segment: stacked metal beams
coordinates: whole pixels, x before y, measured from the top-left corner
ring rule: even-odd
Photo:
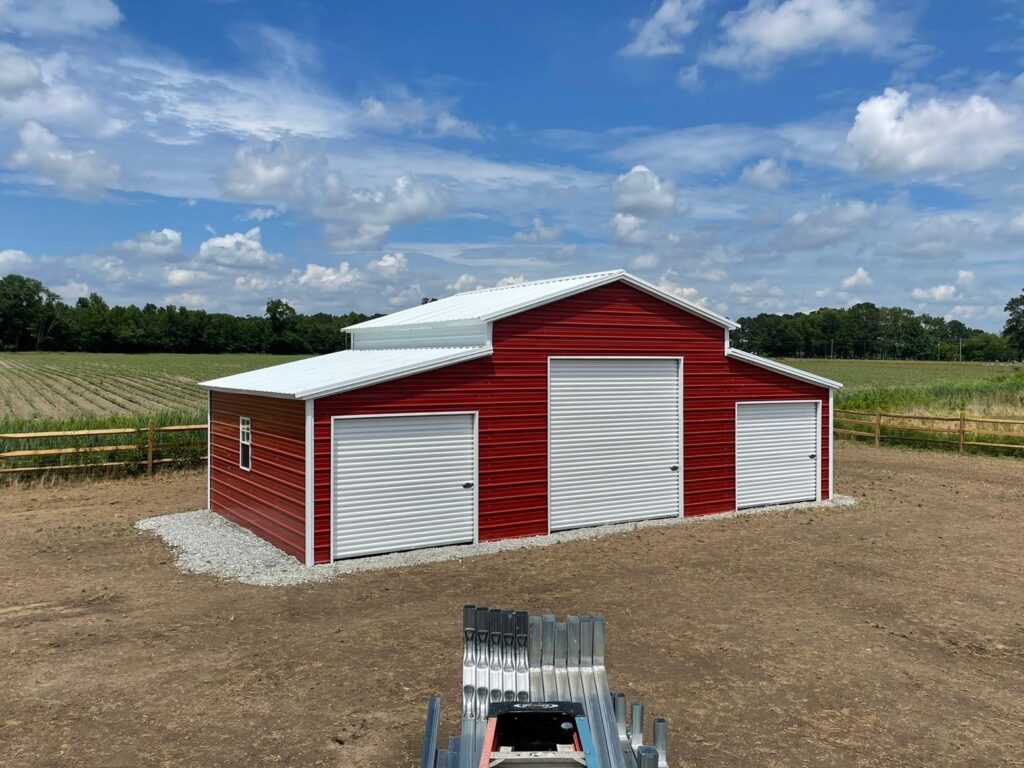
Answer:
[[[588,756],[588,768],[667,768],[667,726],[664,718],[653,721],[653,746],[644,744],[644,703],[632,702],[631,718],[627,723],[625,694],[611,694],[605,664],[605,617],[570,615],[560,622],[553,615],[529,616],[524,612],[465,605],[463,628],[463,672],[462,727],[460,736],[451,739],[447,749],[436,749],[439,701],[431,700],[421,768],[478,768],[489,705],[493,702],[570,701],[582,704],[594,738],[595,754]]]

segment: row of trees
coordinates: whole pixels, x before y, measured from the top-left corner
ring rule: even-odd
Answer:
[[[110,306],[95,292],[69,306],[37,280],[11,274],[0,279],[0,349],[122,352],[235,353],[239,352],[326,353],[343,349],[346,341],[342,328],[369,318],[361,313],[300,315],[282,299],[270,299],[263,316],[236,316],[172,306]],[[827,357],[998,361],[1024,359],[1024,294],[1005,305],[1010,317],[1002,336],[968,327],[964,324],[901,308],[861,303],[846,309],[824,308],[808,313],[785,315],[764,314],[739,319],[742,327],[731,336],[735,346],[771,357]]]
[[[956,320],[950,321],[926,314],[918,315],[911,310],[897,307],[878,307],[871,303],[861,303],[845,309],[824,308],[810,312],[784,315],[763,314],[739,319],[742,328],[733,333],[733,342],[742,349],[770,357],[830,357],[864,359],[914,359],[984,361],[1006,361],[1024,359],[1024,296],[1011,301],[1006,308],[1011,317],[1002,335],[971,328]]]
[[[240,317],[173,306],[109,306],[103,298],[94,293],[69,306],[37,280],[11,274],[0,279],[0,349],[138,353],[143,352],[208,353],[268,352],[284,354],[313,353],[320,354],[343,349],[347,340],[341,329],[370,317],[361,313],[300,315],[282,299],[269,300],[264,315]]]

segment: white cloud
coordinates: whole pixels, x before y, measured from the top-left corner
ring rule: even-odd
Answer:
[[[168,269],[165,275],[165,283],[170,286],[175,287],[183,287],[196,285],[206,283],[210,281],[211,277],[208,273],[201,270],[181,268]]]
[[[870,275],[863,267],[859,266],[854,273],[843,279],[841,284],[843,289],[847,290],[855,288],[865,287],[869,287],[873,286],[874,282]]]
[[[430,103],[419,97],[413,97],[402,91],[395,100],[385,101],[371,97],[364,99],[361,104],[361,118],[364,123],[380,130],[397,133],[406,130],[412,130],[418,135],[428,137],[453,137],[473,139],[482,139],[482,133],[476,125],[453,115],[446,107],[440,104]]]
[[[190,292],[181,292],[183,293],[171,294],[164,297],[164,303],[171,305],[187,306],[195,308],[205,308],[210,306],[210,297],[206,294]]]
[[[788,58],[825,49],[835,49],[846,52],[855,51],[884,52],[885,42],[891,42],[897,27],[891,22],[883,25],[871,0],[751,0],[744,9],[727,13],[722,20],[723,42],[704,56],[706,61],[721,67],[762,72]]]
[[[22,54],[20,50],[12,46],[0,44],[0,96],[12,96],[32,88],[42,85],[42,72],[38,62]]]
[[[278,216],[281,210],[273,208],[257,207],[245,212],[241,217],[243,220],[256,221],[263,221]]]
[[[831,294],[831,289],[827,287],[813,291],[816,298],[828,298]]]
[[[18,132],[22,144],[12,157],[13,166],[32,170],[71,197],[94,198],[100,196],[106,188],[115,183],[120,178],[120,167],[108,162],[94,151],[75,152],[64,148],[57,136],[38,123],[30,121]]]
[[[956,298],[957,294],[955,285],[937,285],[930,288],[916,288],[911,291],[912,297],[919,300],[937,302],[943,302],[950,301]]]
[[[644,220],[634,215],[626,213],[616,213],[611,220],[611,227],[614,241],[621,244],[638,245],[647,243],[649,239],[649,234],[645,228]]]
[[[788,176],[784,169],[772,158],[765,158],[743,169],[740,179],[741,183],[770,190],[776,190],[788,180]]]
[[[637,256],[631,259],[629,263],[630,269],[637,270],[646,270],[655,269],[661,265],[661,259],[657,254],[649,253]]]
[[[680,87],[690,90],[697,90],[701,84],[701,67],[697,64],[681,68],[677,74],[677,82]]]
[[[643,165],[636,165],[627,173],[618,177],[614,186],[614,205],[617,212],[642,217],[650,217],[665,216],[675,212],[676,200],[675,191],[671,181],[664,181]]]
[[[89,295],[91,291],[89,285],[83,282],[73,280],[69,280],[63,284],[54,286],[52,290],[60,296],[65,302],[71,302]]]
[[[678,281],[678,275],[674,269],[668,269],[661,276],[657,284],[659,288],[665,291],[685,300],[701,306],[707,306],[709,302],[708,297],[700,297],[699,292],[696,288],[682,285]]]
[[[371,260],[367,266],[367,273],[383,279],[392,279],[409,271],[409,265],[406,256],[402,253],[383,254],[379,259]]]
[[[358,269],[351,267],[349,263],[342,261],[337,268],[329,267],[313,264],[307,264],[305,271],[297,278],[298,284],[321,291],[336,291],[352,287],[361,281],[362,275]]]
[[[4,250],[0,250],[0,272],[7,272],[27,266],[31,263],[31,259],[27,253],[21,250],[13,249],[8,249]]]
[[[819,209],[808,211],[799,211],[790,218],[779,238],[780,245],[787,250],[812,250],[839,243],[871,221],[877,214],[876,206],[860,201],[855,201],[833,203],[827,200]]]
[[[235,278],[234,284],[237,291],[249,293],[253,292],[264,291],[271,286],[271,281],[268,279],[259,275],[240,275]]]
[[[400,288],[396,286],[389,286],[385,288],[384,293],[387,303],[390,307],[398,309],[420,303],[424,296],[423,292],[419,284],[415,283],[404,288]]]
[[[181,255],[182,237],[181,232],[168,228],[140,234],[131,239],[117,242],[113,246],[115,250],[125,253],[150,258],[172,258]]]
[[[446,285],[446,290],[458,293],[477,289],[480,285],[480,281],[473,274],[463,273],[456,279]]]
[[[119,8],[110,0],[0,0],[0,31],[11,32],[25,36],[58,35],[79,35],[92,34],[116,26],[122,18]]]
[[[651,57],[680,53],[683,49],[682,39],[691,33],[697,26],[696,17],[705,4],[705,0],[664,0],[656,12],[648,19],[643,21],[635,20],[632,25],[636,32],[634,39],[620,51],[620,55],[634,57]]]
[[[557,225],[549,226],[545,226],[540,218],[534,218],[532,224],[532,228],[526,231],[516,232],[514,236],[515,240],[522,242],[550,242],[558,240],[563,236],[563,228]]]
[[[962,101],[931,98],[923,102],[912,103],[908,92],[887,88],[882,95],[870,98],[859,105],[854,123],[847,136],[846,143],[858,168],[880,174],[928,172],[971,172],[993,167],[1012,155],[1024,152],[1024,125],[1017,113],[1005,110],[985,96],[975,94]]]
[[[280,261],[282,255],[266,251],[262,245],[260,227],[255,227],[244,233],[233,233],[208,239],[200,245],[198,256],[199,261],[229,268],[262,267]]]
[[[1024,237],[1024,212],[1022,212],[1013,217],[1007,226],[1007,233],[1014,239],[1016,239]]]
[[[496,287],[520,285],[526,282],[526,278],[522,273],[517,275],[512,275],[503,277],[496,282]]]
[[[969,290],[975,286],[975,275],[974,271],[968,270],[957,270],[956,285],[965,290]]]

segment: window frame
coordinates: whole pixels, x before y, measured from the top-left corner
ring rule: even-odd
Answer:
[[[251,417],[243,416],[239,416],[239,468],[244,471],[251,471],[252,467],[252,432]],[[248,462],[244,461],[247,452]]]

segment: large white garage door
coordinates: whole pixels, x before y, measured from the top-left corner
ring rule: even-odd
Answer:
[[[818,402],[765,402],[737,404],[736,425],[736,458],[737,508],[816,500],[818,496]]]
[[[681,491],[681,368],[679,360],[631,358],[606,359],[554,358],[550,359],[550,427],[549,442],[550,528],[555,530],[679,515]]]
[[[476,475],[474,415],[468,414],[422,415],[334,419],[333,472],[334,557],[341,558],[474,541]]]

